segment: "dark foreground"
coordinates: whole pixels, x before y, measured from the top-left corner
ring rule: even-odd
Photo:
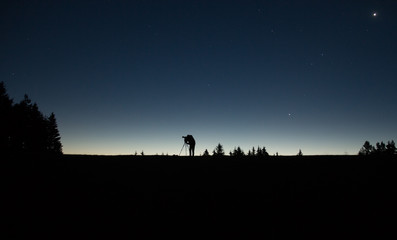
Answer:
[[[197,158],[159,156],[151,157],[133,157],[69,156],[60,157],[25,157],[17,159],[8,157],[3,168],[6,186],[4,193],[8,238],[30,237],[70,238],[134,236],[145,237],[181,237],[185,239],[196,237],[225,237],[280,239],[303,237],[314,239],[357,239],[361,238],[386,239],[395,239],[396,207],[397,159],[388,157],[363,158],[358,156],[278,157],[266,159],[244,158]]]

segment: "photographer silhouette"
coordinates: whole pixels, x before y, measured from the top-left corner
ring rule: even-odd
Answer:
[[[184,142],[189,145],[189,156],[194,156],[195,144],[195,140],[192,135],[188,135],[186,136],[182,136],[183,139],[184,137]]]

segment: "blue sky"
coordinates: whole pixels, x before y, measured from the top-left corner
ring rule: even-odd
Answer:
[[[196,152],[201,153],[206,149],[212,151],[218,143],[223,144],[227,153],[238,145],[246,151],[254,146],[265,146],[270,154],[295,155],[301,149],[304,154],[356,154],[366,139],[372,143],[397,139],[396,114],[397,32],[397,1],[128,1],[6,1],[1,9],[0,25],[3,35],[0,41],[0,77],[5,83],[10,96],[18,103],[26,92],[45,114],[55,113],[62,139],[64,153],[99,154],[131,154],[143,151],[147,154],[178,154],[183,144],[182,135],[192,134],[197,141]]]

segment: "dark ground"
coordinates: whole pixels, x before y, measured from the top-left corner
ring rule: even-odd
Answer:
[[[273,157],[267,159],[245,158],[222,158],[150,156],[119,156],[115,157],[66,155],[61,157],[8,157],[3,163],[6,186],[1,197],[5,200],[7,233],[9,238],[33,237],[68,238],[82,238],[100,236],[181,237],[186,239],[194,237],[225,237],[279,239],[302,237],[314,239],[358,239],[362,238],[385,239],[396,239],[396,177],[397,158],[385,157],[335,156]]]

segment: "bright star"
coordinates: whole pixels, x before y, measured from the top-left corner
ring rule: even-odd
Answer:
[[[375,13],[374,11],[373,16],[376,17],[377,15],[376,11]]]

